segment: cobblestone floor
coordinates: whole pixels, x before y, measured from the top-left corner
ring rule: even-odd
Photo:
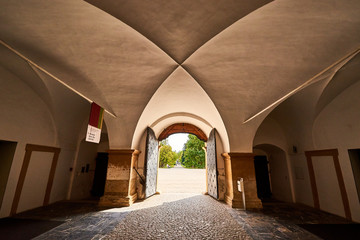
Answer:
[[[276,202],[264,204],[264,209],[247,211],[232,209],[222,202],[218,202],[209,196],[193,193],[165,193],[160,195],[155,195],[146,200],[136,203],[129,207],[119,208],[105,208],[97,206],[96,202],[61,202],[45,207],[33,210],[17,215],[16,218],[31,219],[40,219],[54,221],[65,221],[61,225],[50,230],[35,238],[36,240],[53,239],[157,239],[277,239],[299,239],[310,240],[319,238],[299,226],[299,224],[346,224],[350,222],[342,218],[301,205]],[[345,235],[340,239],[360,239]]]
[[[172,194],[168,194],[156,195],[142,203],[143,205],[139,208],[134,207],[134,210],[107,236],[103,239],[251,239],[243,228],[230,214],[226,205],[215,200],[208,196],[191,194]]]

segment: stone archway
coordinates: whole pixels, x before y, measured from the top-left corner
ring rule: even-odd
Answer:
[[[176,123],[164,129],[159,136],[158,139],[160,141],[167,138],[169,136],[176,133],[187,133],[196,135],[199,139],[205,142],[209,139],[207,137],[206,135],[201,129],[191,124],[187,123]]]
[[[180,133],[187,133],[195,135],[199,139],[203,141],[207,144],[204,149],[205,153],[206,183],[206,191],[210,195],[216,199],[218,199],[219,195],[218,188],[218,175],[217,164],[216,141],[216,131],[214,128],[209,134],[209,139],[207,136],[200,128],[194,125],[187,123],[177,123],[169,126],[164,129],[160,134],[158,138],[159,141],[163,140],[173,134]]]

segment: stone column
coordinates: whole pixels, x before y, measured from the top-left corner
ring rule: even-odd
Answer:
[[[109,150],[108,152],[109,154],[107,176],[106,180],[104,196],[100,200],[99,204],[105,206],[111,206],[118,207],[129,206],[137,200],[136,179],[137,178],[135,170],[133,170],[133,167],[136,167],[138,158],[140,151],[136,150]]]
[[[225,175],[226,187],[225,202],[234,208],[243,208],[243,204],[242,193],[238,191],[237,185],[237,181],[242,177],[244,181],[245,201],[247,209],[262,208],[261,200],[257,196],[257,188],[255,175],[254,160],[254,155],[251,153],[222,153],[225,163]]]

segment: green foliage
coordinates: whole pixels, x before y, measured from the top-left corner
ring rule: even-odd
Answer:
[[[172,150],[171,146],[167,144],[169,143],[167,141],[166,139],[162,141],[161,140],[160,146],[161,144],[160,152],[159,167],[161,168],[165,168],[168,166],[172,167],[175,165],[178,158],[178,154]]]
[[[185,149],[181,157],[181,162],[184,167],[189,168],[205,168],[205,152],[203,148],[206,144],[204,142],[200,140],[194,135],[189,134],[188,136],[188,140],[185,144]]]

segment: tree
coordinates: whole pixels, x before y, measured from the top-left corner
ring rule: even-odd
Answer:
[[[203,148],[206,144],[204,142],[200,140],[194,135],[189,134],[188,136],[188,140],[185,144],[185,149],[183,153],[182,163],[184,167],[189,168],[205,168],[205,152]]]
[[[176,152],[172,151],[172,149],[170,145],[168,145],[168,143],[166,139],[160,142],[160,147],[161,145],[160,151],[159,166],[160,168],[164,168],[168,166],[172,167],[175,165],[178,158],[178,156]]]

